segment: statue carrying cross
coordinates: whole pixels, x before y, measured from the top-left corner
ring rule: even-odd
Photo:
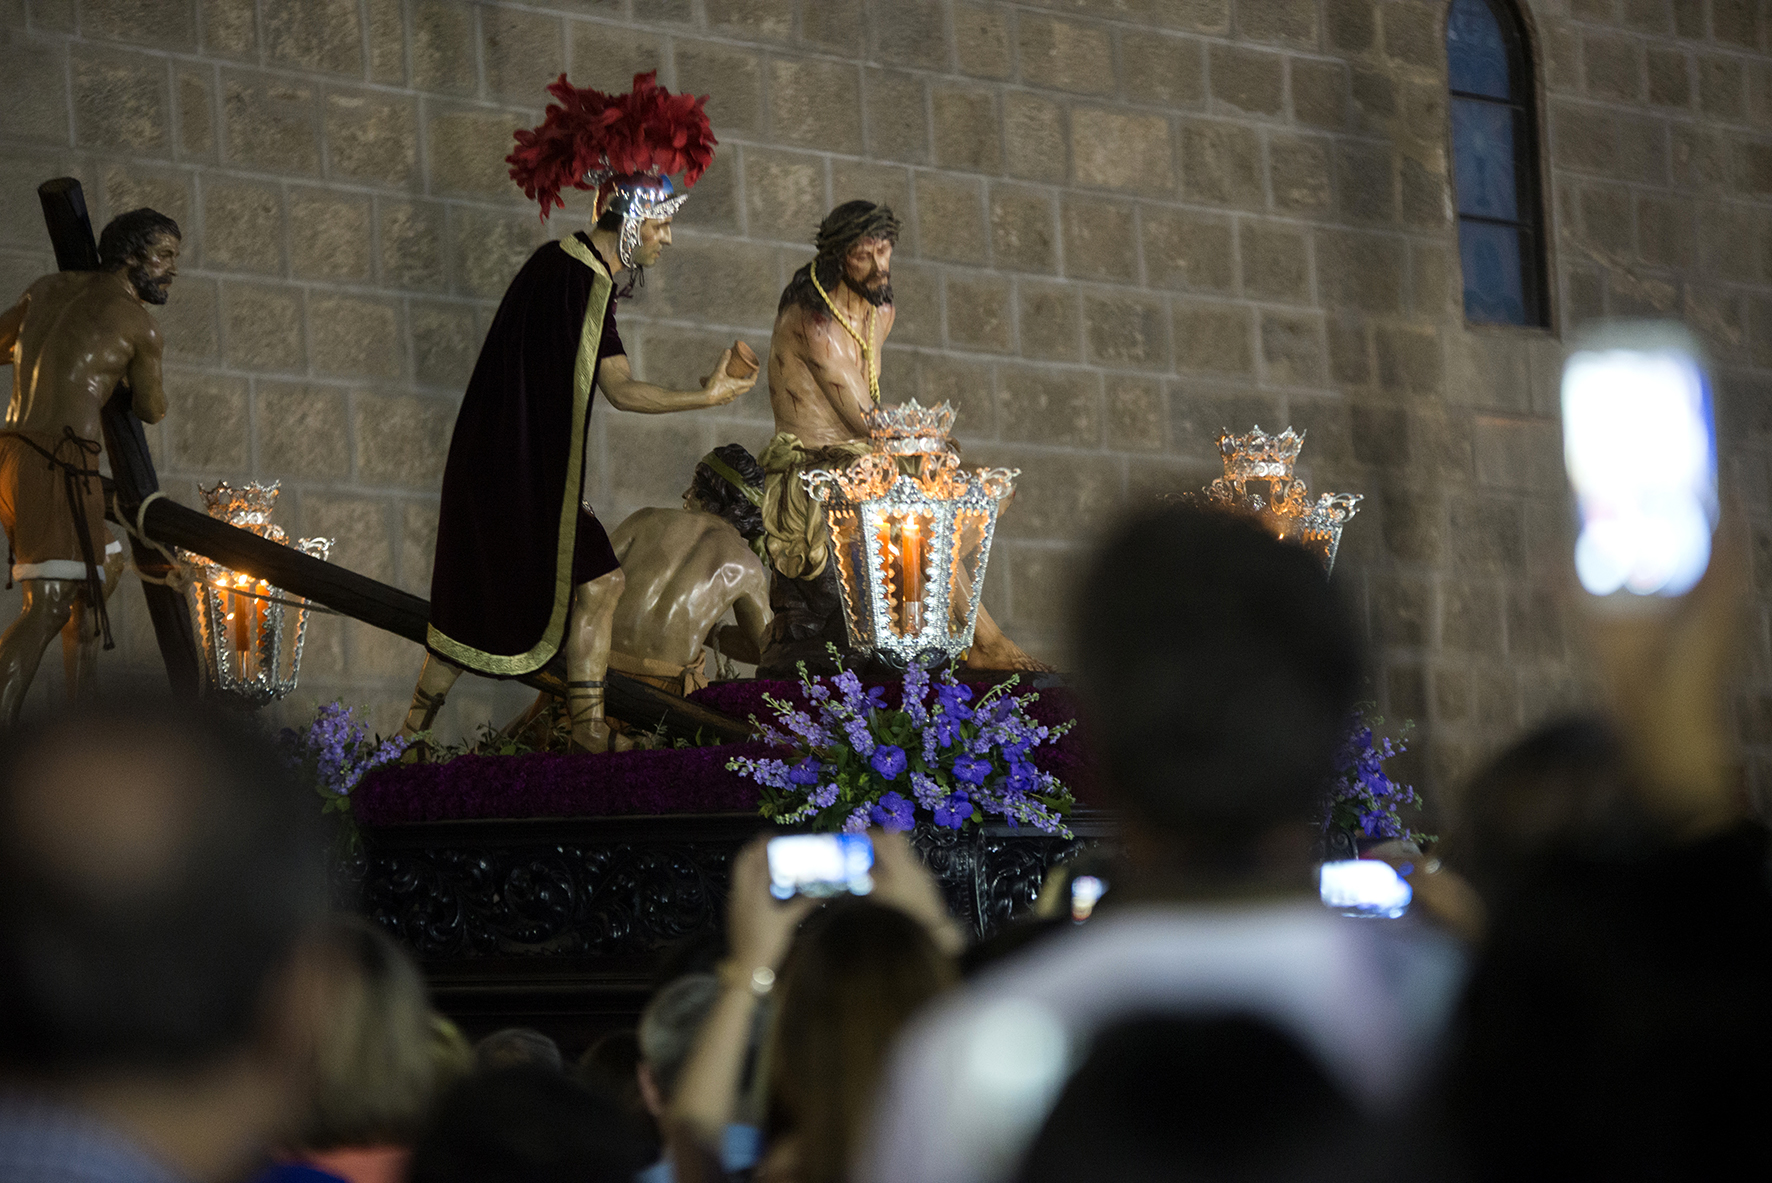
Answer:
[[[182,234],[174,220],[145,207],[120,215],[105,227],[98,244],[98,270],[65,270],[39,278],[0,318],[0,363],[13,366],[12,392],[0,438],[0,518],[10,546],[9,580],[23,583],[23,609],[0,640],[0,721],[15,721],[45,650],[60,635],[70,696],[91,688],[99,641],[113,648],[105,605],[123,569],[122,546],[105,525],[105,496],[97,464],[102,448],[104,405],[120,385],[128,386],[131,410],[145,423],[157,422],[167,410],[161,375],[162,338],[146,306],[164,304],[176,272]]]

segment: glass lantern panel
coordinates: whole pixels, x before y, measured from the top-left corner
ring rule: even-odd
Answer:
[[[220,651],[217,641],[222,618],[218,592],[201,584],[193,584],[190,589],[194,616],[197,624],[198,639],[202,647],[204,663],[215,685],[221,685],[223,673],[218,660],[226,657]],[[211,568],[198,567],[199,577],[209,579],[214,574]]]
[[[953,542],[954,548],[950,579],[949,602],[950,632],[962,633],[973,618],[974,598],[978,591],[989,515],[984,510],[962,509],[955,512]]]
[[[867,576],[868,562],[865,537],[854,506],[846,504],[827,506],[828,519],[833,539],[833,554],[836,561],[842,600],[846,614],[849,638],[852,644],[863,647],[871,646],[874,640],[872,625],[873,614],[870,582]]]
[[[277,670],[276,675],[281,693],[294,689],[299,677],[299,670],[309,613],[305,609],[290,605],[281,607],[281,615],[276,646],[277,654]]]

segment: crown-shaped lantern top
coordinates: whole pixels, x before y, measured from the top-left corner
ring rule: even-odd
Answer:
[[[287,532],[270,521],[280,490],[280,482],[274,481],[267,485],[254,482],[238,488],[224,480],[209,487],[198,486],[209,515],[279,543],[287,544]]]
[[[937,454],[946,452],[956,413],[950,402],[944,401],[931,407],[924,407],[913,399],[905,403],[875,409],[865,413],[864,420],[876,452],[898,455]]]
[[[1361,494],[1324,493],[1313,502],[1303,481],[1293,477],[1294,466],[1304,442],[1304,434],[1289,427],[1277,434],[1265,433],[1258,425],[1245,435],[1233,435],[1225,429],[1217,438],[1224,465],[1224,476],[1213,481],[1204,492],[1206,502],[1253,514],[1280,538],[1300,542],[1322,559],[1326,571],[1332,569],[1344,525],[1356,514]],[[1255,488],[1248,487],[1249,480],[1258,482]]]
[[[1256,425],[1249,434],[1238,436],[1222,430],[1217,442],[1223,459],[1225,478],[1233,480],[1256,477],[1291,480],[1295,462],[1303,446],[1305,433],[1295,432],[1290,426],[1278,434],[1270,435]]]

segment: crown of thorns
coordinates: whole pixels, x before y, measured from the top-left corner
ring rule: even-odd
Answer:
[[[597,191],[600,198],[617,189],[658,188],[660,179],[681,172],[685,190],[694,185],[712,161],[716,143],[704,107],[708,96],[674,95],[657,83],[655,71],[635,75],[631,93],[616,95],[571,85],[564,74],[546,88],[559,102],[549,104],[542,124],[513,133],[517,146],[506,158],[511,176],[528,197],[539,202],[544,220],[554,207],[565,207],[560,193],[567,188]]]
[[[856,199],[837,207],[822,222],[814,240],[815,250],[821,259],[844,254],[854,243],[869,239],[880,239],[896,244],[900,229],[900,222],[889,207]]]

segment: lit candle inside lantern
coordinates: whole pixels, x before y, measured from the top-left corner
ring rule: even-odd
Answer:
[[[226,571],[223,582],[231,585],[234,590],[222,592],[222,605],[238,676],[245,678],[251,677],[258,658],[258,642],[268,614],[268,601],[263,598],[271,593],[270,585],[247,574]]]
[[[254,614],[251,602],[247,597],[231,593],[227,597],[229,610],[227,618],[231,624],[231,638],[236,657],[242,668],[240,673],[244,674],[244,665],[252,646],[250,630]],[[232,581],[235,587],[242,589],[248,586],[247,578],[235,573]]]
[[[902,604],[901,625],[906,636],[922,632],[924,583],[924,548],[918,520],[914,514],[905,516],[901,523],[899,554],[901,569]]]

